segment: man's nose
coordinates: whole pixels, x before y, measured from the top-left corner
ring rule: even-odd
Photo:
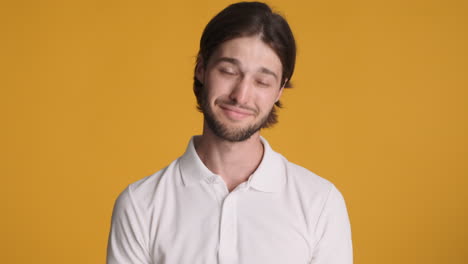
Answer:
[[[240,78],[233,88],[230,95],[230,99],[241,105],[246,104],[248,101],[252,88],[248,79],[249,78],[242,77],[244,78]]]

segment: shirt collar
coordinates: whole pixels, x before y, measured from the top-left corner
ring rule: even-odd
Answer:
[[[185,186],[188,186],[199,183],[200,181],[205,180],[214,175],[203,163],[196,152],[194,144],[194,137],[192,137],[188,145],[184,154],[179,158],[182,180]]]
[[[262,160],[254,173],[249,177],[248,182],[249,186],[263,192],[279,192],[286,182],[285,158],[281,155],[273,150],[271,148],[267,140],[262,137],[260,137],[264,147],[264,152]],[[182,180],[185,186],[188,186],[199,183],[204,180],[206,180],[215,174],[208,169],[203,163],[196,152],[194,144],[194,137],[192,137],[188,145],[184,154],[179,158]]]

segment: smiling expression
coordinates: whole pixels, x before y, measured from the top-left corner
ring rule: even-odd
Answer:
[[[215,135],[229,141],[242,141],[247,139],[264,127],[273,108],[275,102],[279,100],[283,90],[281,83],[282,65],[280,59],[272,49],[262,41],[258,35],[249,37],[241,37],[226,41],[220,45],[210,58],[204,67],[198,67],[196,71],[196,77],[203,85],[201,108],[204,114],[206,123]]]

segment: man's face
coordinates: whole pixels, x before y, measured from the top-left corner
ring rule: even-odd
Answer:
[[[243,141],[259,131],[265,124],[273,108],[275,102],[279,100],[283,89],[281,85],[282,64],[276,53],[257,36],[236,38],[222,43],[203,67],[198,67],[196,71],[196,77],[203,84],[202,99],[201,107],[208,127],[219,137],[232,142]]]

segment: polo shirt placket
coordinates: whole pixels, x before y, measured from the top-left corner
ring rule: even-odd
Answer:
[[[220,229],[218,251],[218,259],[220,264],[228,264],[237,262],[237,255],[238,255],[236,251],[237,247],[237,193],[235,192],[227,196],[224,200],[222,207],[220,221]]]
[[[237,250],[238,236],[238,227],[237,223],[238,217],[237,211],[238,205],[238,196],[241,195],[241,191],[245,185],[245,183],[240,184],[239,186],[230,193],[225,183],[220,176],[214,175],[209,178],[208,182],[211,184],[214,191],[220,207],[219,227],[218,256],[218,262],[221,264],[225,264],[238,263],[238,254]]]

